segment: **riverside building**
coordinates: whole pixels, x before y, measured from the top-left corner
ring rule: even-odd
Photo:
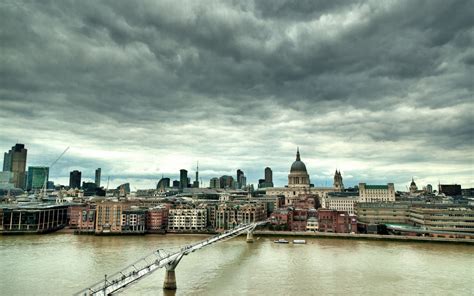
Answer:
[[[176,208],[169,210],[168,223],[168,232],[198,232],[207,230],[207,208],[196,208],[190,205],[181,205]]]
[[[368,185],[365,183],[359,183],[359,202],[380,202],[395,201],[395,191],[393,182],[386,185]]]

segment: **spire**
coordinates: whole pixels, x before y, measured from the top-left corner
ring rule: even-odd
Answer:
[[[300,157],[299,148],[298,146],[297,148],[296,161],[301,161]]]

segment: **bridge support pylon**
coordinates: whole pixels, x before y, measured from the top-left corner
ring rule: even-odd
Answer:
[[[254,241],[253,234],[253,230],[249,230],[248,232],[247,230],[247,235],[246,242],[249,243],[253,243]]]
[[[164,282],[163,287],[163,289],[170,290],[176,290],[177,288],[175,272],[176,267],[180,261],[183,255],[181,255],[181,256],[172,262],[171,262],[165,266],[166,269]]]

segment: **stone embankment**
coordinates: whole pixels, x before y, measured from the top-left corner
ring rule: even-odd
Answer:
[[[279,237],[292,236],[301,237],[324,238],[347,239],[372,240],[394,241],[427,242],[454,243],[474,244],[474,239],[449,238],[433,237],[412,236],[392,235],[364,234],[333,233],[315,232],[303,232],[281,231],[275,231],[257,230],[253,232],[255,236],[272,236]]]

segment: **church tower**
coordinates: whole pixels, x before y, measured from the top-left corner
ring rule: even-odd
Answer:
[[[342,177],[341,172],[336,169],[334,177],[334,183],[333,185],[335,190],[338,191],[343,191],[344,189],[343,181]]]

